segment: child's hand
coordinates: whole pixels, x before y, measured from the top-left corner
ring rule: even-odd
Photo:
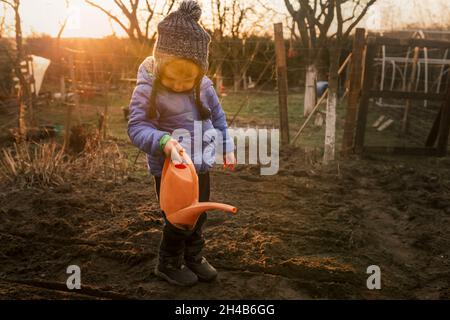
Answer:
[[[223,168],[225,169],[234,170],[234,169],[236,165],[236,159],[234,153],[235,152],[230,152],[223,156],[224,163],[223,164]]]
[[[180,157],[177,156],[180,155],[184,152],[184,148],[178,143],[178,141],[172,138],[166,142],[164,146],[163,151],[166,157],[172,157],[172,159],[181,162],[181,159],[176,159]]]

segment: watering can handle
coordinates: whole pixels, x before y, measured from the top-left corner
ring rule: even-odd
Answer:
[[[174,162],[182,163],[187,164],[191,164],[192,162],[190,158],[187,154],[184,149],[179,152],[174,148],[173,147],[171,154],[171,161]]]

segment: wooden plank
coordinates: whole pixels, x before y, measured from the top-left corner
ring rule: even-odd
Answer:
[[[372,126],[374,128],[375,128],[379,127],[381,123],[385,120],[385,116],[383,115],[381,115],[374,123]]]
[[[294,137],[292,141],[292,144],[294,144],[307,124],[315,113],[328,94],[328,88],[327,88],[322,95],[311,112],[310,113],[305,121]]]
[[[83,50],[79,50],[71,48],[65,47],[62,49],[65,50],[70,53],[73,54],[84,54],[87,53]]]
[[[434,121],[431,129],[427,138],[425,145],[427,147],[432,147],[435,145],[437,137],[438,137],[440,123],[441,119],[442,111],[444,107],[444,103],[443,103]]]
[[[370,90],[368,93],[371,98],[386,98],[404,100],[404,99],[417,100],[424,100],[441,101],[445,100],[445,94],[428,93],[422,92],[417,92],[395,91],[386,91],[374,90]]]
[[[398,147],[376,146],[363,146],[363,154],[382,154],[399,155],[422,156],[437,156],[437,148],[417,147]]]
[[[350,82],[346,114],[344,126],[343,140],[341,150],[343,155],[347,154],[353,147],[355,129],[358,105],[361,91],[363,70],[363,65],[362,67],[363,60],[365,41],[365,29],[357,27],[353,42],[352,58],[350,68]]]
[[[386,129],[390,126],[391,126],[394,121],[393,119],[389,119],[387,120],[382,124],[378,127],[377,131],[381,132],[382,131]]]
[[[289,128],[288,117],[287,96],[288,92],[287,71],[286,56],[284,39],[283,34],[283,23],[275,23],[274,26],[275,46],[276,54],[277,76],[278,89],[279,105],[280,123],[281,135],[281,141],[283,145],[289,144]]]
[[[415,47],[442,48],[447,49],[445,48],[450,48],[450,41],[433,40],[425,39],[417,39],[407,38],[403,39],[384,37],[375,37],[373,43],[378,46],[384,45],[389,46],[411,47]]]
[[[439,129],[437,141],[437,150],[438,156],[446,156],[447,154],[450,130],[450,82],[449,80],[447,90],[447,97],[445,101],[441,110]]]
[[[421,58],[417,61],[422,64],[426,62],[430,65],[435,65],[439,66],[446,65],[450,65],[450,59],[435,59],[431,58],[425,59],[426,58]],[[387,56],[385,57],[386,61],[400,63],[412,63],[412,59],[403,57],[397,57]],[[381,58],[376,58],[375,61],[380,62],[384,59]]]
[[[413,84],[414,84],[416,80],[417,66],[420,52],[420,48],[415,46],[414,50],[412,68],[410,79],[407,89],[408,92],[412,92]],[[409,129],[409,115],[411,107],[411,100],[408,96],[405,107],[402,122],[402,131],[403,133],[407,133]]]
[[[370,91],[373,87],[374,75],[374,58],[376,54],[376,47],[373,43],[373,41],[370,37],[366,48],[366,52],[364,72],[364,79],[362,93],[358,110],[357,124],[356,128],[355,137],[355,152],[360,154],[363,150],[367,118],[368,109],[370,101]]]

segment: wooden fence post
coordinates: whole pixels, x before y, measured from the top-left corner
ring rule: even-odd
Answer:
[[[352,150],[354,139],[355,127],[358,105],[362,84],[363,60],[365,41],[365,29],[361,28],[357,28],[355,34],[353,42],[352,59],[350,69],[349,92],[347,106],[347,110],[345,120],[343,138],[341,150],[343,155],[347,155]]]
[[[277,76],[279,103],[280,120],[281,140],[282,144],[285,145],[289,144],[289,127],[288,118],[287,95],[288,88],[287,77],[287,71],[286,56],[284,40],[283,35],[283,27],[282,23],[274,23],[275,46],[276,54]]]
[[[217,66],[216,75],[216,91],[220,98],[222,95],[222,88],[223,84],[222,73],[222,62],[219,62],[219,65]]]
[[[78,106],[79,101],[78,99],[78,95],[76,87],[75,66],[74,60],[73,53],[69,53],[69,62],[70,74],[72,82],[72,90],[74,94],[74,98],[75,104],[71,102],[67,102],[66,104],[68,109],[67,110],[65,129],[64,145],[64,149],[67,149],[69,147],[69,143],[72,124],[72,116],[74,105],[76,106],[76,110],[79,111]]]
[[[363,151],[367,118],[368,109],[370,101],[370,90],[372,89],[374,78],[374,60],[376,53],[376,46],[373,38],[368,38],[367,42],[364,73],[363,84],[363,88],[358,110],[357,125],[355,135],[355,152],[360,153]]]
[[[30,123],[31,127],[35,127],[37,126],[35,113],[34,106],[34,99],[35,95],[37,98],[36,91],[33,64],[33,60],[31,56],[26,56],[26,65],[27,83],[29,88],[28,90],[29,92],[27,104],[28,104],[28,108]]]
[[[107,139],[109,115],[110,94],[110,90],[112,78],[112,76],[110,76],[107,80],[106,84],[103,89],[104,91],[104,96],[106,97],[106,101],[104,106],[103,117],[102,137],[103,141]]]

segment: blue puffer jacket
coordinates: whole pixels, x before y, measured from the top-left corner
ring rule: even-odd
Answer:
[[[201,128],[202,132],[208,134],[202,134],[202,148],[194,155],[194,120],[201,120],[195,102],[194,94],[168,92],[164,89],[158,90],[156,101],[157,116],[154,120],[147,117],[147,112],[154,78],[153,69],[153,57],[148,57],[139,67],[136,86],[133,93],[129,107],[130,111],[128,126],[128,134],[133,144],[146,153],[150,173],[155,176],[161,175],[165,157],[159,146],[159,141],[164,134],[172,134],[175,129],[185,129],[190,135],[191,141],[182,138],[178,139],[181,145],[189,154],[194,163],[197,173],[207,172],[215,163],[217,140],[211,133],[211,129],[220,131],[223,137],[223,153],[234,151],[234,144],[228,133],[226,118],[212,83],[208,77],[204,76],[201,83],[200,98],[205,107],[209,108],[211,112],[211,119],[203,120],[197,128]]]

